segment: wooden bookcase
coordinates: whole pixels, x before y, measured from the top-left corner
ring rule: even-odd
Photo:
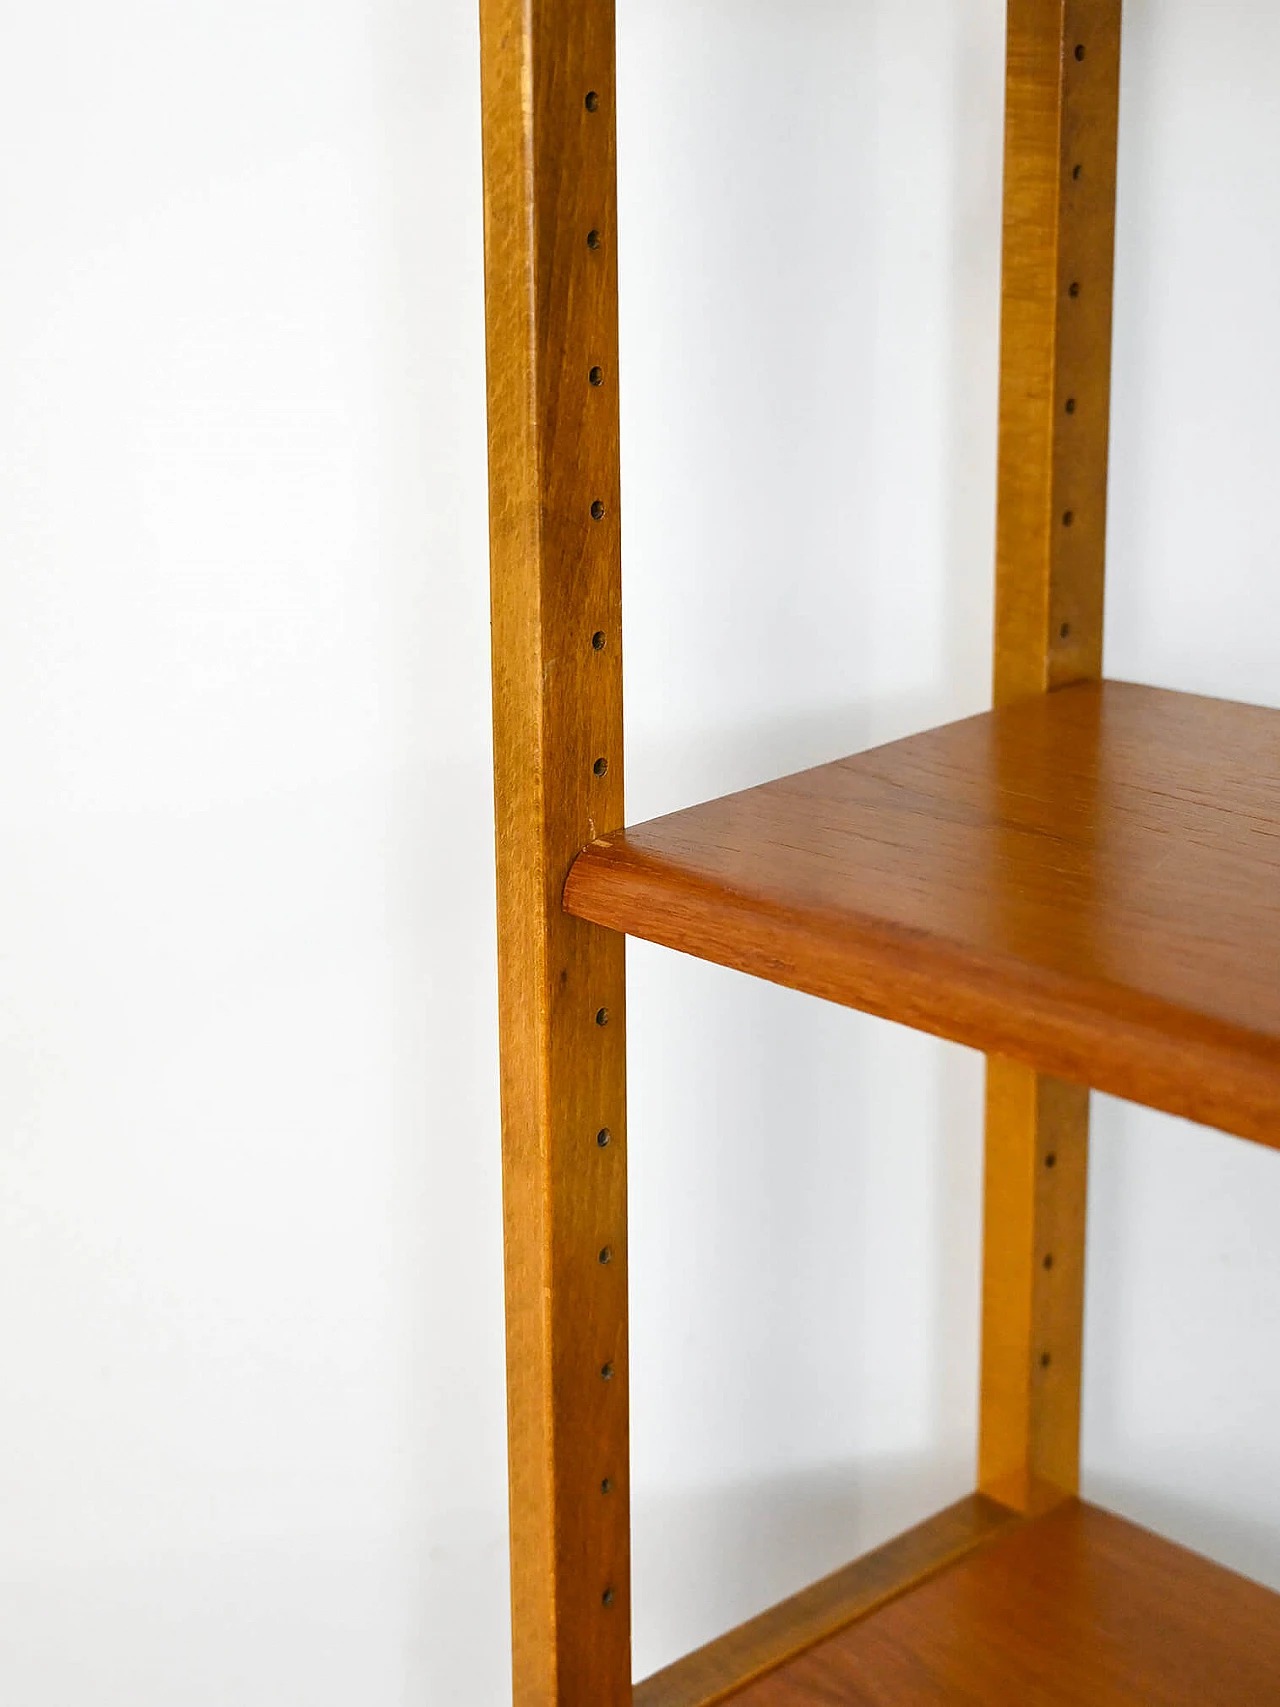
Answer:
[[[1009,0],[994,709],[989,713],[635,828],[623,829],[614,38],[613,0],[482,0],[496,796],[497,803],[515,1707],[818,1707],[818,1703],[1118,1703],[1242,1707],[1280,1701],[1280,1598],[1077,1498],[1089,1085],[1280,1148],[1280,713],[1101,680],[1120,0]],[[972,1497],[634,1688],[630,1657],[624,935],[631,934],[977,1047],[989,1056],[980,1449]]]

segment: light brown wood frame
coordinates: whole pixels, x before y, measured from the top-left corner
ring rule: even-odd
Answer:
[[[1008,14],[994,697],[998,706],[1101,675],[1108,463],[1121,0],[1010,0]],[[1089,1093],[1006,1060],[988,1061],[979,1487],[1024,1512],[1078,1489]]]
[[[630,1700],[624,939],[564,914],[560,896],[570,864],[584,843],[623,822],[613,8],[609,0],[482,0],[482,31],[493,652],[514,1684],[518,1707],[621,1707]]]
[[[579,849],[623,824],[619,507],[614,22],[612,0],[481,0],[504,1205],[506,1247],[514,1707],[709,1707],[1076,1487],[1088,1094],[995,1060],[989,1074],[980,1494],[636,1688],[631,1687],[627,1396],[624,975],[622,936],[564,914],[561,888]],[[1010,0],[1009,25],[995,692],[999,704],[1100,674],[1120,0]]]

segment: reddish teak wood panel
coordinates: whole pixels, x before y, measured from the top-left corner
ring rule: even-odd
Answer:
[[[572,866],[564,904],[575,915],[1261,1141],[1280,1146],[1280,713],[1120,683],[1070,687],[667,817],[591,844]]]
[[[1260,1707],[1280,1701],[1280,1597],[1160,1538],[1092,1507],[1071,1500],[1049,1515],[1031,1521],[734,1697],[735,1707],[988,1707]]]

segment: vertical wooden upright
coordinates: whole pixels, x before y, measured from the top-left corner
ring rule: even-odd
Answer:
[[[581,846],[623,822],[619,525],[614,24],[612,0],[482,0],[494,701],[503,1120],[514,1683],[515,1707],[622,1707],[630,1698],[624,991],[624,938],[567,916],[560,907],[564,878]]]
[[[1008,31],[994,701],[999,706],[1101,674],[1121,0],[1009,0]],[[1089,1092],[995,1057],[988,1062],[980,1488],[1018,1510],[1029,1510],[1077,1489],[1078,1475]]]

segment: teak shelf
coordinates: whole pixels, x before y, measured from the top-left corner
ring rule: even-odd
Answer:
[[[564,903],[574,915],[1276,1146],[1280,1139],[1280,713],[1111,681],[1080,684],[663,818],[592,843],[572,866]]]
[[[1092,1085],[1277,1148],[1280,1136],[1280,713],[1101,679],[1120,0],[1009,0],[993,712],[623,830],[613,0],[481,0],[486,192],[486,267],[515,1707],[830,1707],[830,1703],[1242,1707],[1280,1700],[1280,1597],[1077,1498],[1089,1089]],[[977,1486],[972,1497],[644,1682],[631,1683],[628,1471],[624,932],[969,1044],[988,1053],[981,1394]]]
[[[687,1707],[688,1702],[732,1701],[736,1707],[1021,1707],[1085,1703],[1092,1707],[1202,1707],[1275,1701],[1280,1641],[1274,1594],[1093,1506],[1072,1500],[1026,1523],[978,1496],[636,1688],[635,1707]],[[976,1528],[948,1558],[917,1570],[909,1593],[894,1581],[894,1552],[909,1544],[924,1558],[930,1534]],[[790,1639],[807,1618],[832,1633],[795,1658]],[[778,1664],[774,1630],[786,1641],[790,1663]],[[810,1606],[825,1596],[824,1619],[811,1618]]]

